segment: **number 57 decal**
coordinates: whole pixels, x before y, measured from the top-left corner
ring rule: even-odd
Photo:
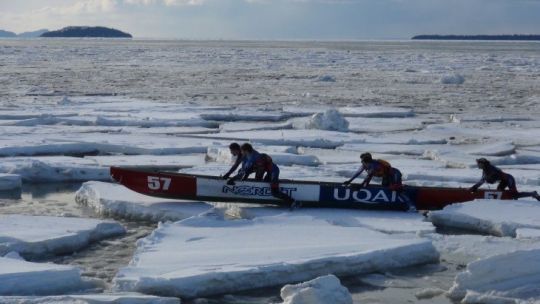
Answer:
[[[152,190],[165,190],[165,191],[169,189],[171,182],[171,178],[159,177],[149,176],[147,177],[148,183],[148,188]]]

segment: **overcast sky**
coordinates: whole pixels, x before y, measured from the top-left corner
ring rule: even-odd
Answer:
[[[540,33],[540,0],[21,0],[0,0],[0,29],[18,32],[41,29],[56,29],[70,25],[101,25],[121,29],[141,38],[233,39],[401,39],[409,39],[412,35],[433,33],[450,34],[485,34]]]

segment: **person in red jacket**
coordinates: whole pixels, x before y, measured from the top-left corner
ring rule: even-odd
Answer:
[[[398,190],[402,189],[402,176],[401,172],[397,169],[392,167],[387,161],[379,159],[373,160],[371,153],[364,153],[360,155],[362,165],[356,173],[348,180],[343,185],[348,185],[355,179],[364,171],[367,171],[367,176],[363,182],[362,181],[361,187],[367,187],[371,181],[373,177],[378,177],[382,178],[382,187],[388,187],[392,190]]]

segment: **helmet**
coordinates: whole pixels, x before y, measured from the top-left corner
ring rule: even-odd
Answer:
[[[369,153],[364,153],[360,155],[360,157],[363,163],[364,162],[371,162],[372,160],[372,155]]]
[[[253,149],[252,145],[248,143],[244,143],[241,147],[241,150],[244,151],[248,152],[249,153],[253,152],[254,149]]]
[[[239,150],[241,149],[239,144],[235,142],[233,144],[232,142],[229,146],[229,149],[234,150]]]
[[[476,162],[479,164],[489,164],[490,162],[485,158],[478,158],[480,159],[476,159]]]

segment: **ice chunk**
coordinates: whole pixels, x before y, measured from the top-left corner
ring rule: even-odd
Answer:
[[[494,296],[499,297],[518,298],[524,300],[540,297],[540,249],[533,249],[529,250],[522,250],[493,256],[469,263],[465,271],[457,275],[454,284],[447,294],[451,299],[460,300],[466,296],[468,290],[479,293],[488,293]]]
[[[2,215],[0,218],[0,256],[13,250],[25,257],[39,257],[44,255],[70,253],[81,249],[87,246],[91,243],[110,237],[125,234],[125,230],[118,222],[93,219],[40,216],[12,215]]]
[[[453,74],[451,75],[446,75],[442,77],[440,81],[441,81],[442,84],[454,84],[459,85],[464,83],[465,82],[465,78],[463,75],[457,74]]]
[[[388,235],[363,228],[331,225],[326,221],[307,216],[285,216],[281,215],[248,220],[226,221],[210,217],[195,217],[180,222],[163,224],[148,237],[140,241],[134,257],[129,266],[120,270],[115,280],[115,286],[121,290],[138,291],[150,294],[172,295],[189,298],[220,294],[307,280],[324,274],[348,275],[374,272],[394,268],[438,261],[438,253],[429,241],[409,237]]]
[[[439,211],[433,211],[429,213],[429,218],[434,225],[442,227],[450,227],[463,229],[500,236],[507,236],[516,237],[518,228],[529,228],[540,229],[540,204],[536,201],[526,201],[522,200],[518,201],[506,200],[477,200],[467,203],[450,205]]]
[[[438,288],[425,288],[415,293],[415,297],[420,300],[429,299],[436,297],[445,293],[446,291],[442,289]]]
[[[22,185],[22,180],[20,175],[14,174],[0,174],[0,191],[12,190],[16,189],[20,189]]]
[[[85,182],[77,192],[75,200],[79,204],[90,207],[100,214],[107,216],[114,216],[122,218],[138,220],[144,220],[156,222],[169,220],[174,221],[184,219],[204,212],[213,209],[211,205],[199,202],[163,199],[150,197],[136,193],[120,185],[110,183],[96,182]]]
[[[347,288],[343,286],[338,278],[333,275],[325,275],[327,276],[320,277],[313,280],[298,284],[284,286],[281,290],[281,297],[284,301],[284,304],[325,304],[329,303],[340,304],[352,304],[353,302],[352,297]]]
[[[67,304],[180,304],[180,299],[174,298],[160,297],[135,293],[113,293],[109,294],[105,293],[105,294],[77,294],[57,296],[48,296],[44,297],[34,296],[28,296],[24,297],[18,296],[10,296],[0,297],[0,302],[6,304],[19,304],[23,303],[28,304],[54,304],[58,303]]]
[[[349,127],[349,122],[344,118],[342,114],[335,109],[329,109],[322,113],[317,113],[312,115],[305,124],[305,129],[315,129],[346,132]]]
[[[91,286],[89,283],[82,280],[79,269],[71,266],[58,265],[46,263],[33,263],[20,260],[0,257],[0,295],[43,295],[60,294],[85,289]]]

